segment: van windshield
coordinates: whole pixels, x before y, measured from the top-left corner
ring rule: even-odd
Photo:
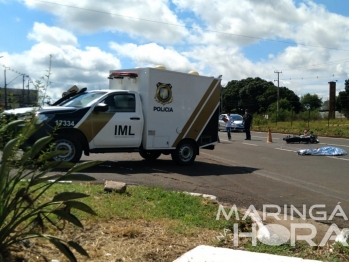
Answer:
[[[231,116],[233,120],[243,120],[242,116],[238,115],[233,115]]]
[[[108,92],[98,91],[96,92],[89,92],[83,93],[77,96],[75,96],[59,104],[59,106],[68,107],[77,107],[81,108],[90,106],[99,99],[107,93]]]

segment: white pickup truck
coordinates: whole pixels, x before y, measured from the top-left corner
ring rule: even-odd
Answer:
[[[162,154],[171,154],[173,160],[180,165],[186,165],[191,164],[199,153],[199,148],[213,149],[218,139],[218,125],[220,94],[221,89],[220,78],[202,76],[195,74],[188,74],[153,68],[138,68],[134,69],[110,71],[109,80],[109,89],[88,91],[84,88],[67,94],[50,106],[41,108],[37,112],[38,121],[42,126],[28,141],[29,145],[38,139],[54,131],[55,150],[66,150],[67,153],[55,159],[78,163],[83,153],[87,156],[91,153],[139,152],[142,157],[148,160],[155,160]],[[25,110],[24,108],[5,111],[5,114],[22,114]]]

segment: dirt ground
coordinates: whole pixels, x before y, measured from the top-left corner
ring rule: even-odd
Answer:
[[[84,222],[84,230],[73,228],[65,231],[60,237],[78,242],[89,253],[90,259],[75,253],[78,261],[95,262],[113,262],[136,261],[172,261],[191,249],[199,245],[211,245],[218,242],[216,241],[217,232],[210,230],[202,230],[199,232],[192,232],[184,235],[173,233],[173,230],[168,230],[168,222],[160,221],[155,222],[142,220],[132,221],[115,219],[103,222],[89,224]],[[46,256],[49,261],[56,261],[63,262],[68,261],[55,247],[45,242],[33,242],[32,240],[30,247],[22,247],[22,252],[12,253],[16,258],[21,257],[21,260],[12,259],[12,261],[24,261],[28,262],[39,261],[45,261],[42,256]]]
[[[215,246],[218,242],[217,237],[221,232],[210,230],[192,230],[183,234],[175,233],[168,221],[124,220],[126,219],[109,219],[111,220],[96,223],[96,222],[83,221],[85,229],[78,229],[71,227],[67,228],[59,237],[64,239],[76,241],[89,253],[90,259],[73,252],[79,261],[96,262],[157,261],[173,261],[189,250],[199,245],[211,245]],[[10,260],[18,262],[51,261],[63,262],[68,261],[56,248],[47,242],[37,241],[31,241],[29,246],[22,246],[21,251],[13,253],[14,257]],[[267,221],[263,221],[263,224],[278,224],[289,228],[290,223],[311,223],[317,228],[318,232],[315,241],[319,243],[328,229],[328,225],[315,222],[311,220],[276,220],[270,217]],[[306,230],[302,232],[298,230],[296,234],[310,234]],[[232,243],[223,246],[226,247],[233,247]],[[242,245],[233,248],[243,249]],[[43,259],[44,255],[48,260]]]

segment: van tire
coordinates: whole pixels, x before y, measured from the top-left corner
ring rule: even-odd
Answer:
[[[153,161],[160,157],[161,153],[161,152],[149,150],[140,150],[139,152],[140,156],[146,160],[151,161]]]
[[[193,163],[196,157],[196,152],[194,144],[190,141],[183,141],[179,143],[176,149],[176,150],[171,153],[172,160],[178,164],[179,165],[184,166],[189,165]]]
[[[55,137],[54,142],[55,144],[52,150],[53,151],[61,150],[65,150],[69,151],[66,154],[57,156],[53,158],[53,160],[58,161],[62,161],[76,163],[79,161],[82,155],[82,146],[80,142],[76,139],[73,137],[65,135],[60,135]]]

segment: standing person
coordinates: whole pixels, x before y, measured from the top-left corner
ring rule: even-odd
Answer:
[[[245,115],[243,117],[243,123],[246,135],[246,139],[244,140],[251,140],[251,135],[250,130],[252,122],[252,120],[253,118],[251,114],[250,114],[248,109],[245,110]]]
[[[232,123],[233,119],[231,118],[230,113],[227,113],[227,116],[224,117],[223,120],[226,124],[226,128],[228,139],[229,140],[231,140],[231,131]]]

